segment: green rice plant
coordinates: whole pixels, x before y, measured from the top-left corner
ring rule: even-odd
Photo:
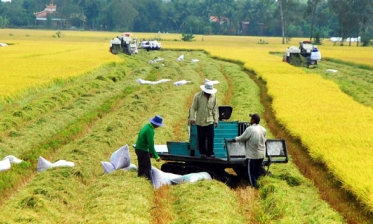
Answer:
[[[170,140],[188,140],[187,123],[188,109],[195,93],[201,90],[199,86],[204,84],[204,78],[221,81],[216,85],[219,103],[233,106],[232,120],[246,120],[252,111],[263,113],[264,108],[260,101],[260,89],[251,78],[252,74],[244,70],[238,65],[215,60],[199,52],[179,52],[161,51],[138,54],[125,59],[131,67],[122,64],[116,69],[125,71],[126,76],[117,82],[96,80],[105,84],[88,93],[78,94],[79,98],[74,100],[76,104],[70,102],[60,106],[70,110],[81,109],[79,118],[73,121],[70,129],[61,129],[63,142],[53,145],[58,148],[47,158],[52,161],[63,159],[76,163],[74,168],[55,168],[36,174],[15,194],[4,202],[0,214],[0,219],[7,223],[76,223],[109,222],[115,219],[129,223],[156,223],[160,220],[164,223],[248,223],[246,206],[241,206],[239,196],[223,183],[213,180],[166,187],[155,190],[145,178],[138,178],[136,172],[118,170],[105,176],[99,162],[109,160],[112,153],[124,144],[132,145],[136,140],[138,131],[156,113],[164,118],[165,127],[156,130],[155,144],[164,144]],[[299,181],[300,185],[290,187],[289,180],[297,180],[299,174],[291,173],[295,168],[286,163],[280,171],[276,165],[272,168],[277,177],[266,177],[263,181],[263,188],[270,185],[279,186],[274,194],[268,192],[267,203],[260,198],[254,199],[259,201],[255,222],[262,223],[287,221],[291,222],[290,215],[295,215],[293,219],[299,221],[303,218],[328,223],[337,219],[338,214],[319,198],[315,197],[305,202],[303,206],[310,210],[319,211],[317,205],[328,216],[317,218],[315,212],[302,213],[303,207],[299,206],[299,198],[305,198],[312,192],[318,195],[313,186],[306,181]],[[157,78],[172,78],[170,82],[157,85],[141,85],[136,82],[137,78],[147,79],[152,67],[147,61],[156,56],[163,57],[169,66],[160,66]],[[113,100],[108,108],[103,102],[94,108],[86,106],[99,98],[100,94],[104,98],[111,95]],[[174,62],[180,53],[184,53],[189,58],[197,58],[201,61],[196,64],[186,62],[182,64]],[[183,79],[190,80],[190,84],[177,87],[171,82]],[[57,110],[53,117],[66,121],[64,113]],[[137,164],[135,153],[131,147],[131,163]],[[48,116],[39,123],[50,123]],[[160,168],[162,163],[153,162],[153,166]],[[157,200],[164,195],[169,196],[163,200]],[[111,76],[116,71],[111,71],[105,77]],[[289,197],[292,193],[299,197]],[[165,207],[166,211],[156,210]],[[68,134],[79,133],[73,137]],[[287,198],[286,203],[280,203]],[[93,75],[94,79],[99,75]],[[160,217],[164,213],[165,218]]]
[[[192,223],[196,222],[201,223],[246,223],[247,221],[242,212],[241,208],[237,206],[238,202],[237,196],[225,184],[218,182],[211,183],[207,181],[202,181],[191,184],[185,184],[173,187],[170,189],[170,193],[175,199],[172,203],[172,207],[176,213],[176,217],[173,222],[176,223]],[[215,205],[219,204],[219,206]]]

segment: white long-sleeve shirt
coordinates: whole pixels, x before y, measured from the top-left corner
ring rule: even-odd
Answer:
[[[237,141],[242,141],[240,142],[246,141],[245,146],[245,150],[246,158],[253,159],[260,159],[265,157],[265,153],[266,147],[265,148],[266,136],[266,132],[265,128],[258,124],[252,124],[251,126],[247,127],[245,131],[239,136],[234,138]]]

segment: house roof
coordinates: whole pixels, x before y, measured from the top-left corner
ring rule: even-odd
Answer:
[[[229,22],[229,19],[225,17],[220,17],[220,21],[219,21],[219,17],[217,16],[210,16],[209,20],[211,21],[209,22],[218,22],[221,24],[225,22]]]
[[[47,16],[47,14],[51,14],[55,12],[56,12],[57,7],[58,6],[51,3],[48,6],[47,4],[45,9],[46,10],[44,10],[40,12],[34,13],[34,15],[35,15],[37,19],[46,18]]]

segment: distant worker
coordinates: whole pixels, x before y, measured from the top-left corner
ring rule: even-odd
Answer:
[[[266,129],[259,124],[260,120],[260,115],[256,114],[250,114],[251,119],[250,122],[250,126],[246,128],[246,130],[239,136],[234,138],[233,141],[242,142],[246,142],[245,147],[246,160],[248,169],[248,176],[250,185],[256,188],[258,187],[257,182],[261,172],[263,160],[265,156],[266,146],[265,147],[266,137]]]
[[[218,106],[217,99],[215,95],[217,91],[213,86],[212,82],[206,82],[205,85],[201,85],[200,87],[202,91],[195,94],[192,104],[190,108],[190,124],[192,125],[197,124],[198,147],[202,158],[210,157],[213,158],[215,157],[214,152],[214,147],[213,143],[214,137],[214,126],[217,127],[218,125],[218,120],[219,116],[218,111]],[[207,148],[206,145],[206,139],[207,141]]]
[[[135,147],[135,152],[137,156],[138,160],[138,176],[145,176],[148,180],[152,181],[151,172],[151,155],[155,158],[158,163],[161,159],[155,150],[154,145],[154,141],[155,129],[159,127],[163,126],[163,118],[157,115],[153,118],[149,119],[149,123],[148,123],[142,127],[138,135]]]
[[[110,45],[109,50],[112,54],[112,49],[114,38],[110,41]]]
[[[289,46],[286,50],[285,54],[283,58],[283,62],[289,62],[290,60],[289,61],[290,55],[290,51]]]
[[[316,45],[313,47],[313,48],[310,56],[311,60],[317,61],[316,62],[317,65],[317,62],[319,60],[321,60],[321,54]]]

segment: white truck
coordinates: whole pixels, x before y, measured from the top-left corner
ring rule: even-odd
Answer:
[[[150,41],[143,40],[140,44],[140,48],[143,49],[148,50],[146,51],[153,50],[160,50],[161,48],[161,43],[157,42],[157,40],[148,40]]]

